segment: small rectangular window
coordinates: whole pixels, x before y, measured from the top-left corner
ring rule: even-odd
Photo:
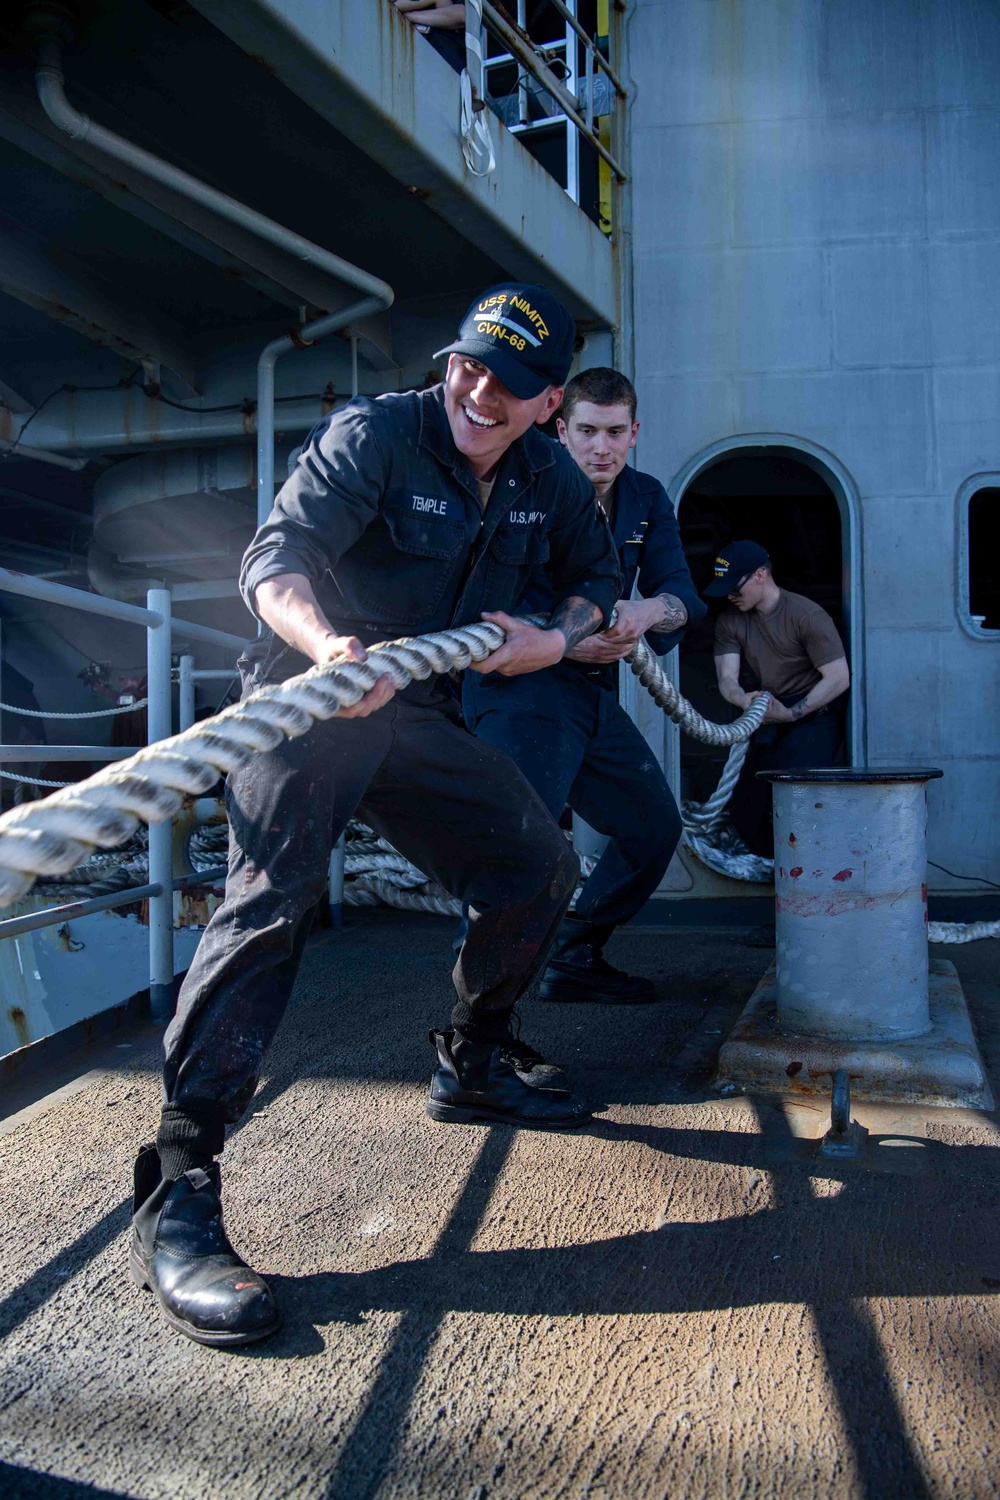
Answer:
[[[973,493],[968,500],[967,533],[967,572],[968,606],[973,626],[980,630],[1000,631],[1000,488],[982,488]]]

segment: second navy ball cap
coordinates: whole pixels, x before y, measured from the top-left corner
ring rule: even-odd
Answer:
[[[720,551],[714,562],[714,576],[712,581],[703,591],[703,597],[724,597],[735,590],[744,579],[762,566],[770,567],[770,560],[767,551],[759,544],[751,540],[743,540],[730,543]]]
[[[577,330],[572,316],[553,294],[541,285],[511,282],[493,285],[473,301],[464,317],[456,340],[435,354],[435,359],[446,353],[466,354],[484,364],[517,399],[533,399],[550,386],[563,386],[571,367]]]

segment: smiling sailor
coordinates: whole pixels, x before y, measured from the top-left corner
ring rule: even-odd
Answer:
[[[659,480],[626,465],[638,433],[635,389],[625,376],[609,368],[591,368],[576,376],[566,388],[558,428],[560,440],[595,486],[598,508],[611,525],[625,580],[613,628],[575,644],[560,662],[530,677],[466,677],[462,701],[467,721],[477,737],[510,754],[555,817],[567,804],[610,842],[582,890],[574,912],[565,917],[537,991],[541,999],[611,1004],[650,1002],[656,998],[650,980],[621,971],[604,960],[603,949],[614,928],[635,916],[661,881],[681,834],[680,814],[660,768],[640,732],[618,703],[618,662],[643,635],[654,652],[663,654],[680,641],[685,625],[707,613],[689,573],[672,504]],[[546,611],[554,605],[550,577],[540,567],[531,575],[520,607],[527,611]],[[643,599],[629,599],[636,579]]]
[[[132,1275],[155,1292],[173,1328],[203,1343],[226,1347],[268,1336],[280,1322],[270,1288],[234,1252],[222,1227],[219,1168],[225,1128],[244,1114],[290,995],[314,908],[325,892],[330,849],[354,812],[471,909],[468,935],[455,964],[452,1027],[432,1035],[438,1054],[427,1111],[440,1121],[497,1120],[520,1125],[562,1127],[589,1119],[587,1105],[570,1091],[531,1087],[510,1066],[512,1008],[544,960],[577,880],[578,864],[544,804],[508,757],[465,732],[447,687],[436,677],[396,693],[384,675],[357,705],[253,760],[228,780],[231,841],[226,898],[205,930],[165,1039],[164,1105],[156,1145],[143,1148],[136,1163]],[[356,400],[315,429],[243,560],[240,589],[266,629],[241,662],[245,692],[346,654],[363,661],[366,644],[490,618],[504,624],[509,638],[476,669],[512,677],[551,666],[609,619],[618,593],[618,557],[589,479],[535,428],[559,407],[576,333],[570,314],[541,286],[507,284],[492,288],[472,305],[450,352],[446,381],[432,389]],[[544,629],[508,617],[536,567],[549,579],[551,609]]]

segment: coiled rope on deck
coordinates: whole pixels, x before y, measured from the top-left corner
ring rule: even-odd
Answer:
[[[953,943],[962,944],[989,938],[1000,938],[1000,921],[979,921],[966,924],[942,922],[928,922],[928,942],[933,943]]]
[[[353,706],[387,672],[397,688],[483,660],[505,641],[503,628],[486,621],[445,631],[386,642],[370,648],[366,662],[344,659],[317,666],[282,683],[264,686],[212,718],[143,749],[46,798],[16,807],[0,817],[0,906],[25,895],[39,875],[61,875],[77,867],[96,847],[111,848],[127,840],[141,821],[152,824],[174,816],[186,795],[203,795],[221,775],[240,769],[254,754],[272,750],[283,740],[305,735],[315,721],[330,719],[341,709]],[[761,694],[746,713],[731,725],[715,725],[701,717],[666,678],[643,642],[638,643],[628,662],[661,707],[688,732],[713,744],[732,744],[750,737],[766,713],[769,695]]]

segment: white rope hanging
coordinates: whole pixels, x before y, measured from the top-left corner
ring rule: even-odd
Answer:
[[[482,50],[482,0],[467,0],[465,33],[466,65],[460,76],[461,128],[462,150],[468,171],[478,177],[485,177],[494,171],[496,162],[493,139],[485,105],[485,73]]]
[[[763,691],[755,697],[751,707],[732,723],[723,725],[705,719],[667,678],[650,648],[640,639],[626,660],[632,671],[665,713],[688,735],[710,745],[731,747],[746,742],[761,724],[769,707],[772,695]]]
[[[505,640],[503,629],[489,621],[372,646],[364,663],[347,659],[315,667],[283,683],[264,686],[218,715],[149,747],[41,800],[17,807],[0,817],[0,904],[7,904],[27,892],[38,875],[60,875],[79,865],[95,847],[113,847],[128,838],[140,820],[157,823],[174,815],[186,795],[201,795],[222,775],[242,767],[254,754],[274,749],[282,740],[306,734],[315,720],[331,719],[341,708],[353,706],[387,671],[398,689],[436,673],[461,670],[493,653]],[[731,744],[750,737],[765,714],[770,697],[763,693],[733,725],[714,725],[699,715],[666,678],[642,641],[630,656],[630,665],[660,705],[687,731],[712,743]]]
[[[58,789],[70,786],[75,783],[40,779],[0,769],[0,777],[19,783]]]
[[[133,712],[148,705],[148,699],[144,698],[133,703],[94,711],[76,712],[55,712],[43,710],[26,709],[0,702],[0,711],[22,716],[51,720],[93,719]]]

